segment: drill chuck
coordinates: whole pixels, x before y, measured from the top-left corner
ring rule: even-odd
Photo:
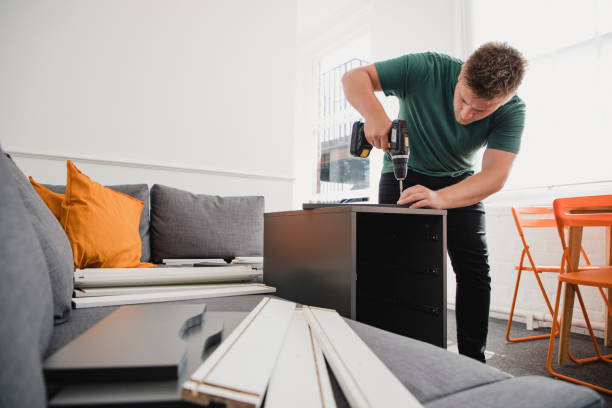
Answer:
[[[398,154],[392,156],[392,161],[393,165],[394,175],[397,180],[404,180],[407,175],[408,165],[408,161],[409,155],[406,154],[402,155]]]

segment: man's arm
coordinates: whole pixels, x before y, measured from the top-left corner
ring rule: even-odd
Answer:
[[[387,136],[391,127],[391,122],[384,109],[374,93],[376,91],[381,91],[382,89],[376,68],[373,64],[364,67],[360,67],[343,74],[342,81],[345,95],[350,104],[364,117],[365,121],[364,129],[365,137],[372,146],[388,152],[388,143]]]
[[[500,190],[506,182],[516,154],[487,147],[483,156],[482,171],[454,185],[435,191],[429,189],[420,185],[413,186],[403,191],[397,204],[406,204],[413,203],[409,208],[420,208],[425,207],[437,209],[445,209],[469,206],[478,202]]]

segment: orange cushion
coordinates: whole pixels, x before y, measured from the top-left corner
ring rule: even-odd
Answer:
[[[36,191],[58,220],[60,220],[60,216],[62,205],[63,200],[64,202],[64,194],[54,192],[49,189],[38,183],[31,177],[29,177],[30,182]]]
[[[153,264],[140,262],[141,252],[141,239],[139,233],[139,225],[144,203],[130,196],[115,191],[99,184],[80,172],[72,162],[67,161],[67,181],[64,199],[60,213],[60,221],[72,246],[75,268],[148,267],[153,267]]]

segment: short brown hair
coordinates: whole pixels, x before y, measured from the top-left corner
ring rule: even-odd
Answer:
[[[505,43],[490,42],[482,45],[469,57],[464,66],[463,74],[467,84],[477,97],[489,100],[495,99],[500,97],[504,98],[514,93],[518,88],[522,80],[527,63],[519,51]]]

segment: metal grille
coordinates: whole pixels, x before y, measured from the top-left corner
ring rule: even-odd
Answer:
[[[325,72],[321,73],[319,85],[319,116],[317,133],[319,140],[318,169],[317,180],[317,193],[342,192],[369,188],[369,159],[361,159],[350,156],[349,148],[352,123],[360,117],[359,113],[349,104],[344,94],[341,82],[342,76],[348,71],[368,64],[368,62],[360,59],[354,58]]]

